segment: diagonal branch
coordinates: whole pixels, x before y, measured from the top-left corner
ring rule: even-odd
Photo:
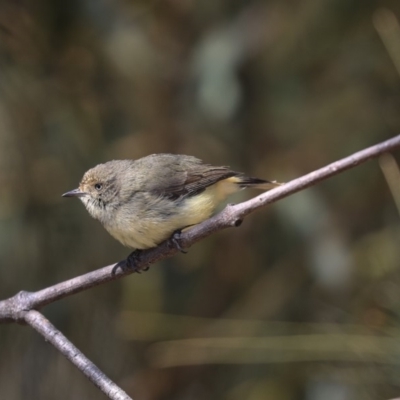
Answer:
[[[35,310],[30,310],[25,315],[25,322],[29,325],[44,337],[55,347],[89,379],[97,387],[112,400],[133,400],[129,396],[103,373],[58,330],[39,312]]]
[[[382,154],[400,148],[400,134],[388,140],[355,153],[349,156],[264,193],[245,202],[235,205],[228,205],[223,211],[207,220],[182,233],[180,240],[181,246],[185,248],[189,247],[198,241],[220,230],[240,225],[243,218],[249,214],[263,207],[320,182],[378,156]],[[32,293],[23,291],[6,300],[0,301],[0,322],[18,321],[23,322],[27,311],[40,308],[47,304],[106,282],[121,278],[132,273],[134,271],[119,271],[114,275],[112,275],[114,264],[99,269]],[[157,247],[142,252],[137,267],[139,269],[143,269],[150,264],[173,255],[179,251],[169,245],[167,240]]]

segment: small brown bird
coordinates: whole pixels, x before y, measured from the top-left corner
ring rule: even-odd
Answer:
[[[116,160],[100,164],[85,173],[78,189],[65,193],[63,197],[79,197],[92,217],[99,220],[110,234],[126,246],[140,250],[154,247],[170,237],[175,232],[208,219],[219,203],[230,194],[244,188],[252,188],[267,190],[280,185],[275,181],[269,181],[248,177],[225,166],[211,166],[192,156],[169,154],[154,154],[137,160]]]

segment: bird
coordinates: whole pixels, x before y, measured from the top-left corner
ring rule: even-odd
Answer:
[[[98,165],[88,170],[83,176],[78,188],[64,193],[62,197],[76,197],[80,199],[91,216],[98,220],[112,236],[124,245],[136,250],[127,258],[126,266],[134,268],[139,253],[143,250],[155,247],[183,229],[197,224],[209,218],[219,203],[229,195],[241,189],[250,188],[268,190],[280,185],[279,182],[249,177],[226,166],[212,166],[193,156],[166,153],[164,154],[154,154],[135,160],[113,160]]]

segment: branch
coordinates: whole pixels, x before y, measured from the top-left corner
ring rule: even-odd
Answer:
[[[55,347],[89,379],[93,383],[106,395],[113,400],[133,400],[129,396],[103,373],[86,357],[58,330],[40,313],[34,309],[25,314],[25,322],[38,332]]]
[[[121,278],[134,272],[118,270],[114,276],[111,272],[116,265],[111,265],[35,292],[22,291],[10,298],[0,302],[0,322],[19,322],[29,324],[57,348],[102,390],[112,399],[129,399],[129,397],[103,374],[58,331],[39,313],[35,310],[55,301],[109,281]],[[244,217],[259,209],[306,188],[356,166],[363,162],[400,147],[400,135],[368,148],[294,180],[260,195],[248,201],[235,205],[228,205],[222,212],[181,234],[180,245],[185,248],[189,247],[198,241],[220,230],[240,225]],[[155,262],[174,255],[178,250],[169,246],[167,240],[157,247],[142,252],[137,268],[142,269]]]
[[[180,244],[183,248],[187,248],[204,238],[218,231],[231,227],[238,226],[247,215],[263,207],[320,182],[380,155],[400,147],[400,135],[358,152],[271,190],[240,204],[227,206],[220,213],[182,233],[180,240]],[[35,292],[27,292],[23,291],[6,300],[0,301],[0,322],[18,321],[23,322],[27,311],[40,308],[47,304],[106,282],[121,278],[134,272],[119,269],[115,275],[111,273],[116,264],[113,264]],[[179,251],[175,248],[170,246],[168,240],[156,247],[142,252],[136,268],[143,269],[155,262],[172,256]]]

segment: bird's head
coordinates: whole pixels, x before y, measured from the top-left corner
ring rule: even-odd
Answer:
[[[83,203],[90,214],[95,218],[103,222],[104,222],[106,218],[112,218],[113,213],[118,206],[119,202],[118,200],[119,186],[118,180],[119,178],[111,161],[110,163],[100,164],[86,172],[81,181],[78,188],[70,191],[62,195],[64,197],[78,197]]]

